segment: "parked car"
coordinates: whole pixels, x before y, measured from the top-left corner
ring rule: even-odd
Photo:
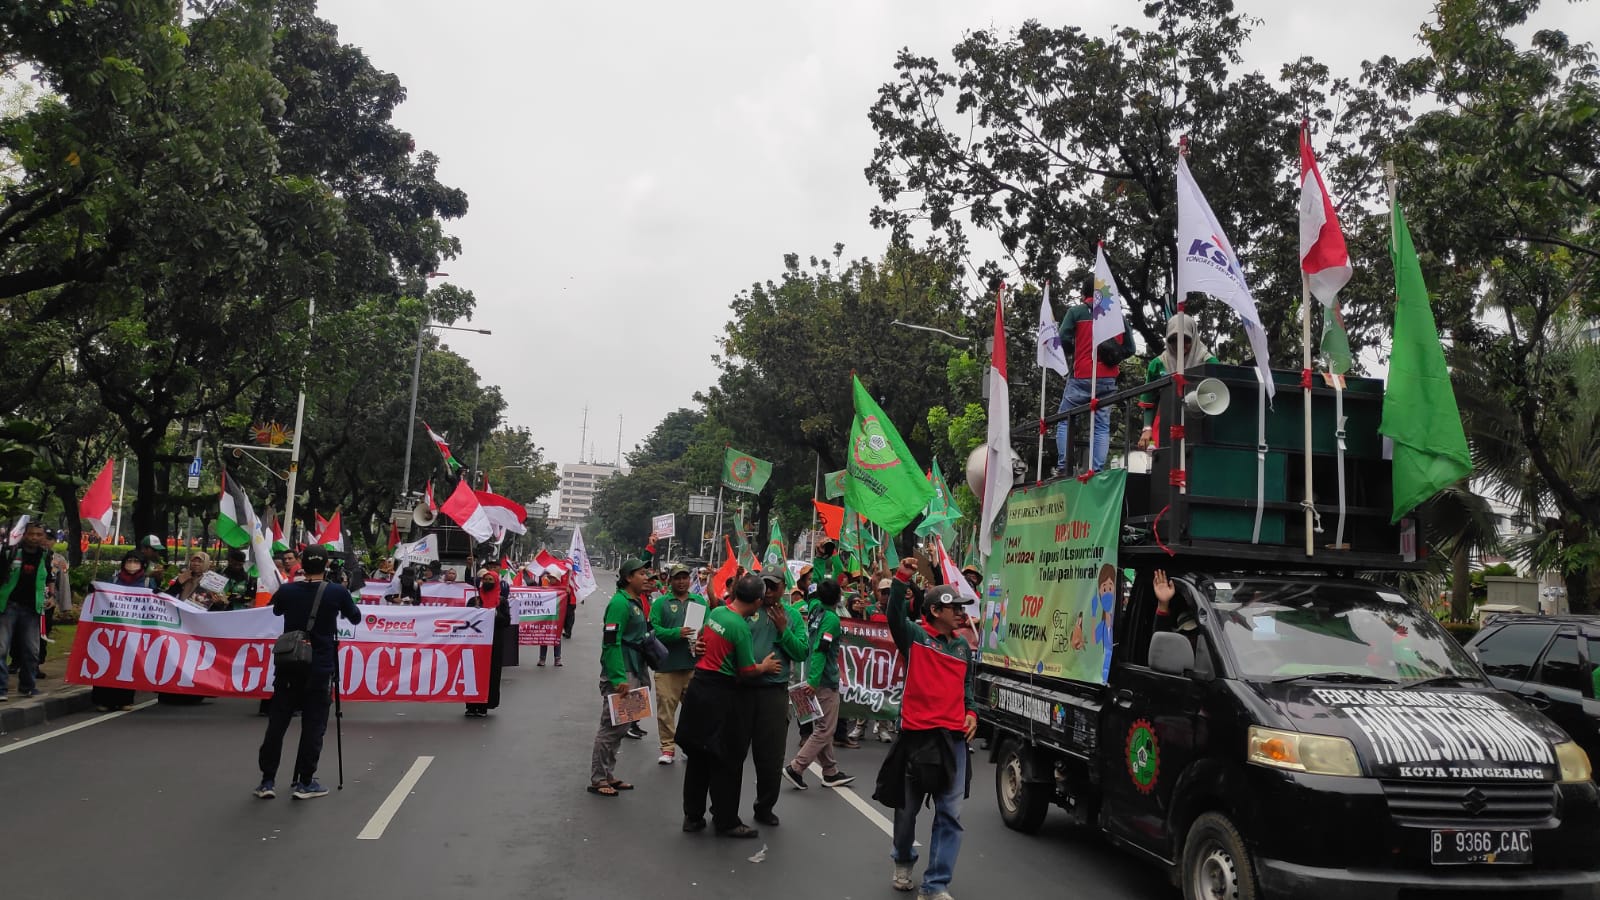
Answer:
[[[1466,646],[1496,687],[1520,696],[1564,729],[1593,759],[1600,759],[1600,616],[1503,614],[1494,617]]]

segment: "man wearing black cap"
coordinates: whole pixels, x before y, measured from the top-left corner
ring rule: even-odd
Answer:
[[[646,667],[638,648],[648,635],[649,629],[644,604],[651,583],[647,563],[640,558],[628,558],[620,566],[616,592],[608,603],[603,620],[600,688],[602,695],[600,719],[592,753],[590,793],[608,797],[618,797],[618,791],[632,790],[634,786],[614,776],[618,747],[631,728],[633,723],[611,724],[608,699],[610,694],[632,691],[645,683]]]
[[[948,888],[961,843],[962,830],[959,818],[970,772],[968,742],[978,727],[973,698],[973,659],[970,644],[956,633],[963,603],[957,588],[946,584],[929,589],[924,596],[924,622],[918,624],[908,613],[911,580],[918,561],[909,556],[902,559],[890,590],[888,622],[894,642],[907,663],[901,709],[900,731],[879,772],[874,799],[895,810],[892,849],[894,889],[913,890],[912,869],[916,859],[916,817],[925,797],[932,796],[934,811],[928,863],[919,892],[919,900],[949,900]],[[931,775],[928,766],[911,764],[912,760],[928,757],[939,760]]]
[[[778,670],[751,682],[752,700],[751,753],[756,775],[756,795],[753,816],[759,824],[776,826],[780,823],[773,810],[781,792],[788,718],[788,686],[792,664],[808,657],[809,650],[803,615],[785,602],[785,579],[781,570],[763,572],[761,576],[764,588],[761,607],[750,619],[752,655],[760,660],[774,654],[780,663]]]
[[[279,766],[283,740],[296,710],[302,711],[302,728],[294,768],[293,795],[297,800],[321,797],[328,793],[315,777],[327,723],[331,681],[337,667],[337,627],[340,616],[354,624],[361,622],[361,613],[351,594],[343,587],[325,582],[328,558],[323,547],[308,547],[301,561],[305,580],[283,584],[272,596],[272,610],[283,619],[284,631],[309,631],[313,662],[304,673],[276,668],[267,732],[259,752],[260,783],[253,794],[266,800],[275,797],[275,779]]]

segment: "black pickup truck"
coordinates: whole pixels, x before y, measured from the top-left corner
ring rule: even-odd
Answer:
[[[1214,565],[1187,567],[1181,559],[1132,561],[1133,581],[1120,587],[1108,684],[1089,684],[983,666],[979,676],[980,719],[991,741],[1000,811],[1007,826],[1026,832],[1038,828],[1052,803],[1114,843],[1168,869],[1186,898],[1424,898],[1490,894],[1521,898],[1600,898],[1600,805],[1588,758],[1562,731],[1522,700],[1494,688],[1473,661],[1424,609],[1380,584],[1327,574],[1231,573]],[[1166,616],[1158,616],[1153,575],[1159,563],[1177,587]]]

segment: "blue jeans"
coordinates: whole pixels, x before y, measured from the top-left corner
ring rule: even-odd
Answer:
[[[1092,467],[1097,472],[1104,470],[1109,448],[1110,410],[1108,406],[1094,413]],[[1068,378],[1057,413],[1088,404],[1091,397],[1090,378]],[[1069,438],[1068,420],[1061,420],[1056,427],[1057,466],[1059,475],[1068,472]],[[1116,391],[1116,377],[1096,378],[1095,396],[1106,397]]]
[[[18,675],[18,688],[21,695],[26,696],[34,690],[38,661],[41,615],[34,609],[8,603],[0,614],[0,667],[4,666],[9,654],[14,651],[19,670]],[[0,681],[0,696],[6,695],[6,681]],[[0,668],[0,677],[5,674],[4,668]]]
[[[965,741],[951,733],[947,738],[951,743],[955,761],[955,775],[945,793],[933,797],[934,814],[928,861],[920,891],[926,894],[934,894],[948,889],[962,841],[963,832],[960,815],[965,793],[968,753]],[[912,789],[908,776],[904,803],[894,812],[892,860],[899,864],[910,864],[918,859],[914,845],[917,815],[925,795]]]

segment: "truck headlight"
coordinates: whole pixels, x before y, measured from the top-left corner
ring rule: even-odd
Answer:
[[[1555,753],[1559,770],[1559,778],[1562,783],[1582,783],[1590,781],[1593,773],[1590,761],[1586,753],[1578,744],[1569,741],[1555,745]]]
[[[1353,744],[1349,739],[1342,737],[1284,731],[1253,726],[1248,731],[1247,762],[1309,774],[1360,777],[1363,772]]]

